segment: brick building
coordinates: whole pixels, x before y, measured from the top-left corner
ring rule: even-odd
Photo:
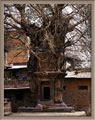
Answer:
[[[64,98],[63,98],[65,103],[69,105],[72,105],[75,109],[76,110],[88,110],[89,107],[91,107],[91,72],[82,72],[80,73],[76,74],[78,75],[67,75],[65,78],[64,83],[63,94]]]

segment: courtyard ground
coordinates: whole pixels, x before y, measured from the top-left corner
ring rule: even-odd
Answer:
[[[78,111],[76,112],[46,112],[42,113],[42,112],[37,113],[39,112],[34,113],[36,112],[33,113],[29,112],[31,113],[25,112],[15,113],[11,113],[11,114],[4,117],[9,118],[18,117],[22,118],[20,117],[48,117],[46,116],[53,117],[73,117],[86,116],[86,113],[83,111]]]

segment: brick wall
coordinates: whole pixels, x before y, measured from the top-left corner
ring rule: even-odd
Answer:
[[[65,88],[64,86],[63,97],[63,99],[66,104],[74,107],[76,111],[77,110],[86,110],[91,104],[91,79],[83,78],[84,79],[80,78],[82,79],[75,78],[71,78],[69,79],[65,79],[64,84]],[[81,86],[88,86],[88,90],[87,88],[78,88]]]
[[[24,46],[20,40],[16,39],[13,39],[13,38],[9,40],[8,43],[8,47],[7,58],[6,57],[6,55],[4,55],[4,64],[6,64],[5,60],[6,62],[6,59],[7,59],[7,65],[8,64],[12,63],[10,64],[18,63],[26,63],[28,59],[28,55],[27,50],[24,49]],[[24,39],[25,36],[21,36],[23,37],[20,39],[24,40],[22,41],[25,42]],[[12,32],[11,31],[10,36],[13,36],[14,32]]]

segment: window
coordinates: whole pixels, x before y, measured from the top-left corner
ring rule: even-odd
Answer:
[[[88,90],[88,86],[78,86],[78,89],[81,90]]]
[[[40,87],[41,91],[40,90],[41,94],[40,92],[41,96],[41,100],[43,101],[44,100],[50,100],[51,99],[50,96],[50,82],[47,81],[45,82],[42,81],[41,84],[41,89]]]

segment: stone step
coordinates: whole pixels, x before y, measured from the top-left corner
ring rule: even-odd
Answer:
[[[18,113],[19,112],[73,112],[74,110],[74,108],[72,107],[64,107],[56,106],[58,107],[54,106],[49,106],[48,108],[40,109],[42,108],[32,107],[19,107]]]

